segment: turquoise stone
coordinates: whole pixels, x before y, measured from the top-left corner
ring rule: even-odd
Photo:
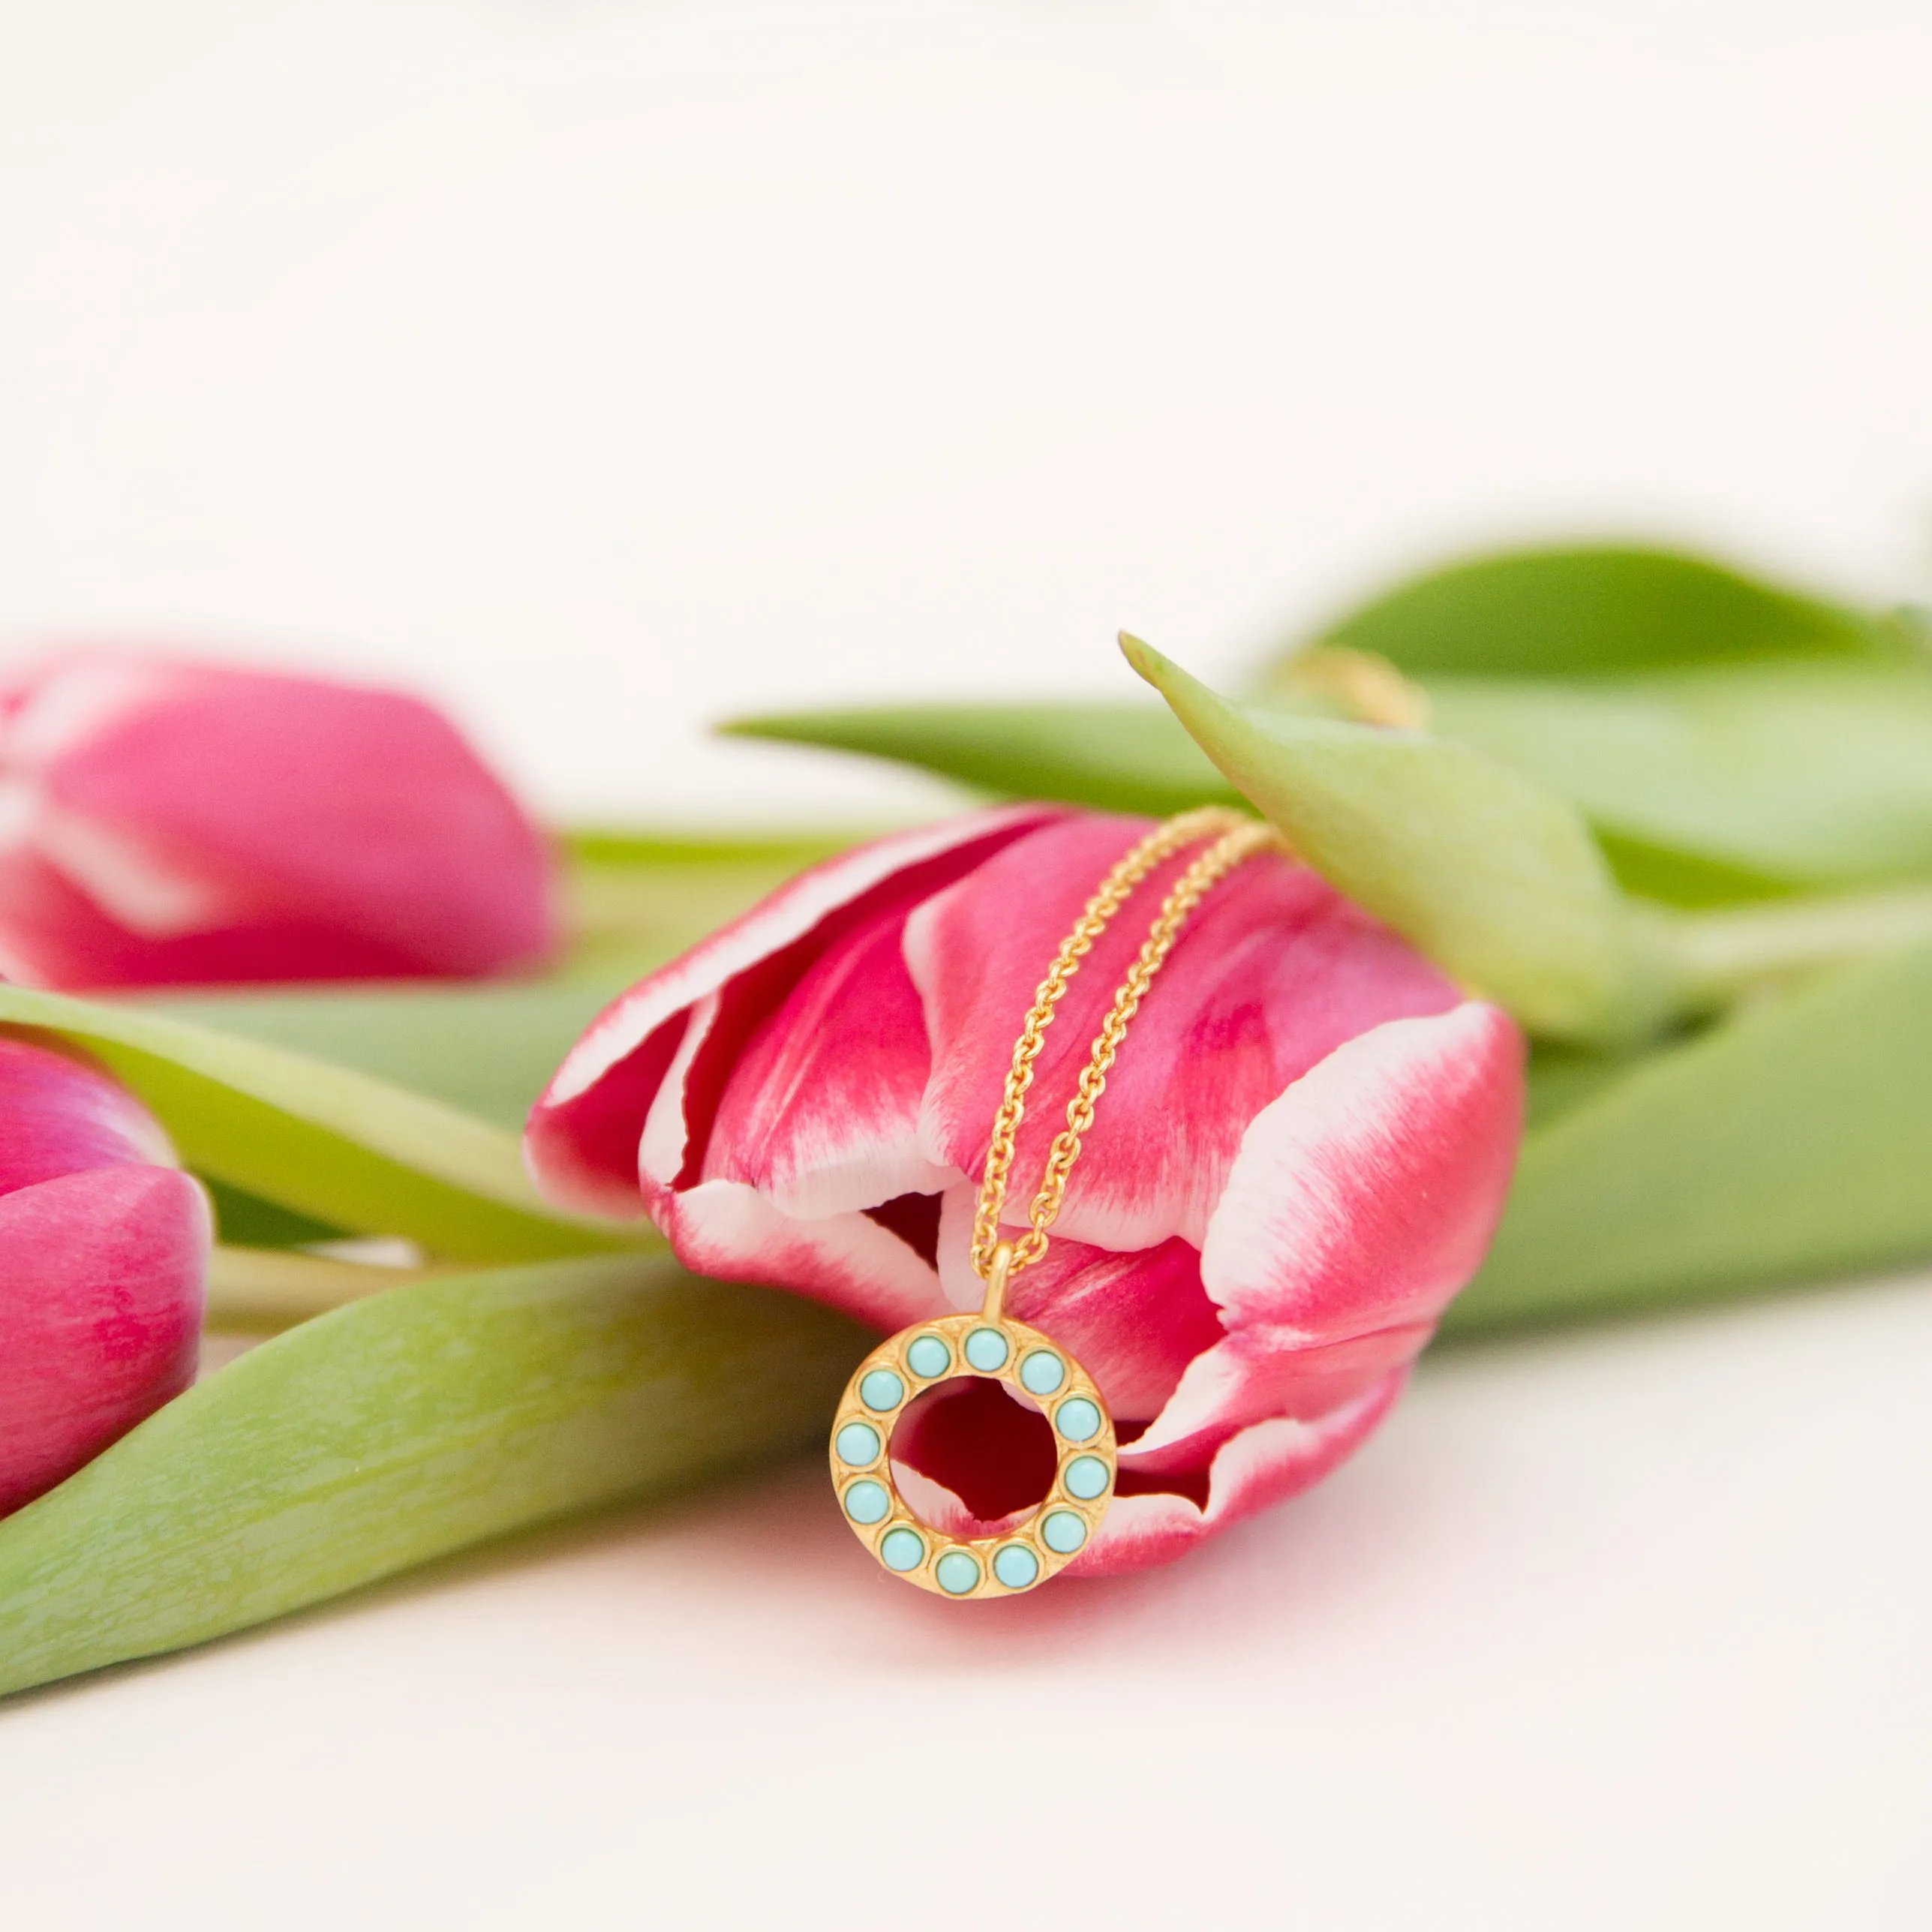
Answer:
[[[929,1379],[943,1375],[951,1365],[951,1352],[945,1342],[936,1335],[923,1335],[916,1339],[908,1348],[906,1358],[909,1368],[915,1375]]]
[[[957,1597],[970,1593],[980,1580],[980,1567],[974,1558],[963,1551],[954,1549],[940,1557],[935,1567],[935,1576],[942,1590]]]
[[[1065,1366],[1059,1356],[1047,1350],[1035,1350],[1023,1358],[1020,1371],[1020,1379],[1023,1388],[1036,1396],[1051,1395],[1062,1386],[1065,1378]]]
[[[1109,1472],[1106,1462],[1097,1456],[1080,1456],[1068,1464],[1062,1481],[1068,1493],[1080,1501],[1093,1501],[1104,1493],[1109,1485]]]
[[[924,1558],[925,1548],[921,1538],[914,1531],[902,1526],[888,1531],[881,1540],[879,1547],[879,1557],[887,1567],[900,1574],[915,1569]]]
[[[998,1330],[984,1327],[970,1332],[963,1346],[966,1360],[973,1369],[987,1373],[997,1372],[1007,1362],[1010,1351],[1007,1340]]]
[[[1041,1526],[1041,1537],[1049,1549],[1058,1555],[1070,1555],[1080,1549],[1086,1538],[1087,1529],[1083,1518],[1071,1511],[1059,1510],[1048,1513]]]
[[[1055,1426],[1062,1437],[1073,1442],[1086,1441],[1098,1433],[1102,1423],[1099,1410],[1092,1402],[1083,1397],[1074,1397],[1061,1404],[1054,1414]]]
[[[890,1498],[884,1487],[875,1481],[864,1480],[853,1483],[845,1491],[844,1502],[846,1512],[855,1522],[870,1526],[882,1520],[890,1512]]]
[[[881,1441],[877,1431],[865,1423],[855,1421],[847,1424],[839,1431],[835,1445],[840,1459],[850,1466],[864,1467],[876,1461],[880,1453]]]
[[[1038,1578],[1040,1566],[1036,1555],[1023,1544],[1014,1543],[1003,1546],[997,1553],[993,1561],[994,1574],[1000,1584],[1010,1589],[1017,1590],[1029,1587]]]
[[[905,1393],[903,1380],[891,1369],[882,1368],[873,1370],[864,1376],[860,1385],[861,1399],[869,1409],[882,1413],[895,1408]]]

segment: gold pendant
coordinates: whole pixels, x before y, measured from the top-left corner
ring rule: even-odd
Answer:
[[[1000,1305],[1013,1249],[1000,1244],[981,1311],[945,1316],[902,1330],[870,1354],[848,1383],[833,1426],[831,1471],[849,1526],[886,1569],[922,1588],[954,1599],[1014,1595],[1032,1588],[1060,1570],[1089,1544],[1114,1492],[1116,1446],[1113,1422],[1099,1389],[1074,1358],[1041,1332],[1004,1315]],[[950,1380],[975,1376],[1002,1381],[1047,1416],[1057,1452],[1055,1480],[1046,1498],[1020,1523],[996,1535],[966,1540],[940,1532],[918,1518],[900,1496],[890,1464],[891,1429],[918,1394]]]

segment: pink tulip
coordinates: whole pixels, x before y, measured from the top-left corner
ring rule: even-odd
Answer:
[[[1014,1278],[1006,1308],[1069,1347],[1103,1387],[1123,1442],[1117,1498],[1079,1568],[1095,1574],[1157,1562],[1322,1476],[1360,1442],[1390,1406],[1445,1305],[1477,1266],[1501,1208],[1520,1130],[1522,1047],[1516,1029],[1300,866],[1273,855],[1248,861],[1201,903],[1128,1032],[1043,1262]],[[1015,1038],[1047,964],[1099,879],[1147,828],[1137,819],[1032,807],[987,812],[860,847],[807,874],[615,1002],[578,1041],[531,1116],[525,1146],[539,1184],[571,1207],[650,1215],[694,1269],[813,1295],[883,1330],[978,1304],[983,1289],[967,1260],[974,1196]],[[938,1527],[970,1534],[1038,1499],[1051,1477],[1044,1429],[991,1383],[962,1381],[902,1421],[892,1445],[909,1495]],[[1074,978],[1039,1058],[1006,1212],[1018,1229],[1103,1014],[1171,878],[1191,851],[1147,880]]]
[[[508,793],[443,717],[414,698],[328,681],[100,654],[68,656],[0,688],[0,975],[65,989],[164,983],[479,974],[540,960],[551,944],[548,861],[542,840]]]
[[[212,1230],[206,1198],[198,1184],[176,1167],[164,1134],[140,1104],[90,1063],[12,1036],[0,1036],[0,1516],[58,1484],[193,1381]]]

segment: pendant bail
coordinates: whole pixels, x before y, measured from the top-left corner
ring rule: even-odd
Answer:
[[[996,1321],[1002,1318],[1004,1296],[1015,1254],[1014,1243],[1003,1239],[996,1244],[987,1274],[985,1291],[980,1312],[984,1319]]]

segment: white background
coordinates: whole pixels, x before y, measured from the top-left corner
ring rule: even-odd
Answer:
[[[732,711],[888,696],[1128,690],[1109,641],[1122,623],[1221,674],[1401,566],[1480,539],[1605,530],[1677,534],[1861,596],[1924,596],[1932,563],[1932,20],[1881,0],[1222,5],[615,0],[164,0],[140,5],[0,0],[0,643],[113,635],[386,675],[440,696],[549,811],[681,821],[881,818],[935,801],[918,783],[812,755],[707,744],[705,723]],[[1893,1927],[1930,1918],[1932,1282],[1881,1286],[1434,1358],[1383,1435],[1327,1487],[1169,1572],[966,1612],[918,1598],[863,1564],[810,1471],[525,1548],[196,1655],[26,1699],[0,1712],[0,1916],[11,1928],[972,1925]]]

